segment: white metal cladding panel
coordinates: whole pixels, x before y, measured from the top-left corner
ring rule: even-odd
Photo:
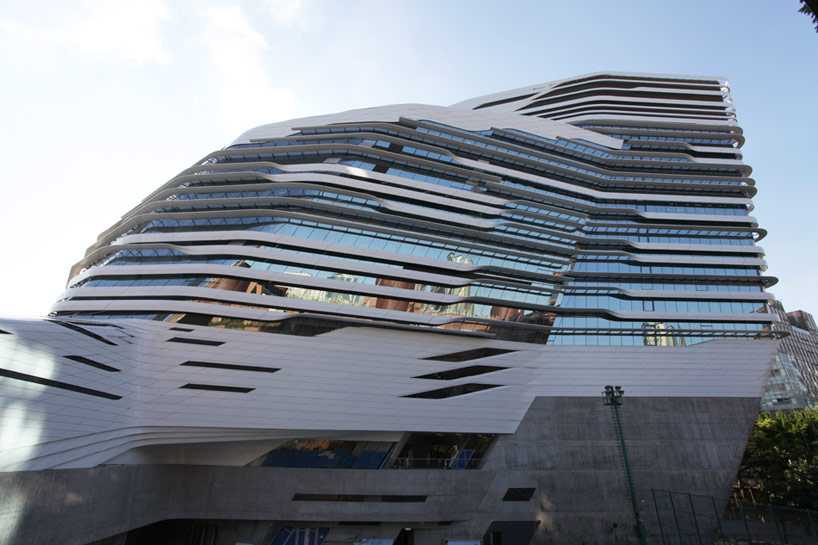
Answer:
[[[546,176],[534,174],[528,172],[490,164],[462,157],[456,158],[462,165],[472,168],[494,173],[499,176],[505,175],[536,182],[545,187],[550,187],[568,190],[580,194],[586,195],[602,201],[609,200],[636,199],[643,201],[654,201],[659,202],[668,200],[668,194],[659,194],[631,193],[626,189],[614,192],[606,192],[584,187],[561,181],[552,179]],[[699,195],[673,195],[672,200],[676,202],[701,203],[717,203],[746,204],[751,203],[750,199],[731,197]]]
[[[515,110],[520,108],[524,100],[533,101],[552,90],[569,84],[587,81],[592,78],[598,81],[609,81],[613,82],[623,79],[639,82],[676,81],[694,85],[701,84],[717,84],[726,85],[727,81],[725,77],[707,76],[699,76],[641,73],[636,73],[613,71],[605,71],[586,74],[559,80],[537,84],[477,97],[456,103],[453,107],[466,108],[475,108],[487,103],[509,99],[526,95],[533,95],[535,96],[491,107],[491,111]]]
[[[494,128],[512,128],[547,138],[581,138],[608,147],[618,149],[623,145],[621,140],[561,123],[525,117],[519,115],[418,104],[400,104],[354,110],[333,114],[303,118],[260,126],[245,132],[230,145],[249,143],[257,140],[288,136],[300,128],[337,123],[387,121],[395,122],[402,118],[417,120],[428,120],[447,124],[470,131],[479,131]]]
[[[313,337],[305,337],[133,320],[118,322],[120,328],[80,325],[114,345],[44,320],[6,320],[0,326],[12,335],[0,335],[0,368],[122,396],[114,400],[0,376],[3,439],[0,443],[0,469],[15,470],[54,467],[86,467],[105,462],[135,447],[154,444],[285,439],[339,432],[349,433],[415,431],[513,433],[535,396],[598,396],[606,384],[623,385],[628,396],[731,397],[761,397],[775,349],[775,341],[731,340],[710,341],[684,348],[638,347],[547,346],[371,328],[350,327]],[[438,400],[401,397],[464,383],[497,384],[499,388]],[[472,365],[493,365],[509,369],[453,380],[427,380],[412,377]],[[450,362],[422,359],[481,347],[504,348],[515,352],[463,362]],[[274,373],[181,366],[187,360],[280,368]],[[179,389],[187,383],[253,388],[249,393]],[[66,359],[65,355],[80,355],[120,370],[112,373]],[[173,336],[225,343],[218,347],[168,342]]]

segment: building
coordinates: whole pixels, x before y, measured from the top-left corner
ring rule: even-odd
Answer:
[[[786,312],[780,301],[773,301],[768,304],[770,309],[777,317],[774,327],[788,334],[780,343],[769,381],[762,399],[761,409],[765,411],[784,411],[797,410],[818,405],[818,329],[812,315],[804,311]]]
[[[605,543],[634,525],[610,413],[599,397],[606,384],[625,387],[623,415],[641,513],[648,533],[658,533],[651,509],[652,488],[728,497],[776,350],[763,250],[755,244],[765,233],[750,214],[755,187],[740,152],[743,141],[725,80],[716,78],[600,73],[514,90],[445,107],[412,104],[371,108],[259,126],[171,179],[101,235],[72,270],[67,288],[45,320],[1,321],[4,442],[0,442],[0,486],[10,492],[1,519],[9,543],[147,543],[158,534],[205,543],[303,544],[358,543],[435,544],[454,539],[490,543]]]

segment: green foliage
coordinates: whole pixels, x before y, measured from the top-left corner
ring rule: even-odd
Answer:
[[[750,437],[739,474],[739,481],[742,488],[751,490],[756,502],[814,510],[818,510],[818,409],[807,409],[802,411],[775,414],[765,413],[760,414]]]
[[[806,14],[812,18],[812,22],[816,25],[816,32],[818,32],[818,14],[816,14],[812,8],[806,0],[801,0],[801,7],[799,10],[800,13]]]

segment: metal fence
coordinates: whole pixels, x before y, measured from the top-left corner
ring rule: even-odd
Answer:
[[[806,510],[743,502],[737,498],[732,498],[728,501],[720,500],[713,497],[666,491],[652,490],[657,527],[650,529],[659,534],[653,542],[665,545],[818,545],[818,513]]]

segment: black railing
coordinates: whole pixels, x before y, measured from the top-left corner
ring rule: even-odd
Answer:
[[[651,532],[657,539],[649,541],[666,545],[818,545],[818,513],[807,510],[743,502],[738,497],[727,500],[685,493],[653,490],[652,494],[655,508],[656,526]]]
[[[391,468],[394,469],[478,469],[482,459],[473,457],[466,458],[462,457],[452,458],[418,458],[398,457],[393,460]]]

